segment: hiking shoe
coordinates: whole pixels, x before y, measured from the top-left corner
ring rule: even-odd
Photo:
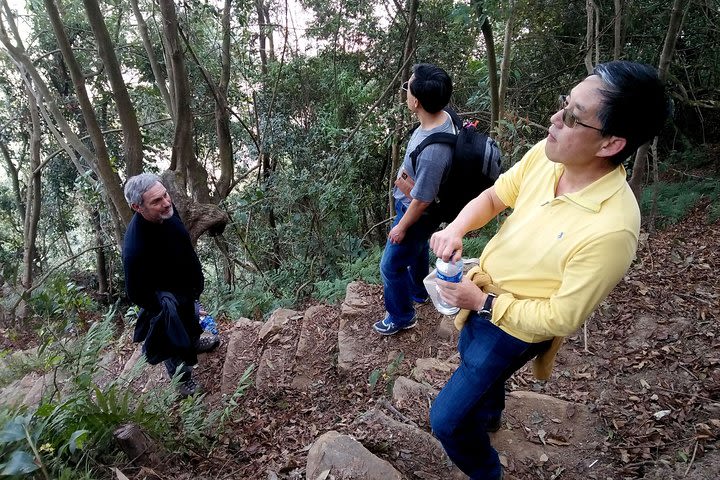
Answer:
[[[382,335],[392,335],[402,330],[409,329],[415,327],[417,323],[416,317],[413,317],[409,322],[405,324],[401,324],[394,322],[387,317],[386,316],[383,320],[376,322],[373,326],[374,331]]]
[[[203,387],[197,382],[191,378],[186,381],[181,383],[177,387],[177,391],[178,395],[182,398],[187,398],[187,397],[202,393]]]
[[[500,430],[501,426],[501,416],[499,416],[489,421],[486,427],[486,432],[493,433],[494,433]]]
[[[217,335],[210,336],[204,336],[198,339],[195,345],[195,349],[196,353],[204,353],[209,352],[215,349],[220,343],[220,337]]]

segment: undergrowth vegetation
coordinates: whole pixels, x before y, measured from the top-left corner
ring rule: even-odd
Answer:
[[[10,362],[3,370],[13,371],[16,377],[31,369],[44,376],[46,386],[51,386],[35,410],[26,406],[0,407],[0,475],[15,478],[32,473],[34,478],[57,479],[102,478],[109,472],[108,466],[126,462],[117,458],[120,453],[113,437],[115,430],[122,425],[135,424],[151,437],[160,440],[165,447],[181,453],[190,449],[211,449],[238,408],[238,400],[249,386],[252,367],[246,370],[234,393],[225,399],[219,408],[209,410],[202,395],[179,401],[175,392],[179,377],[157,388],[141,391],[130,386],[142,376],[147,364],[141,359],[126,374],[115,376],[105,371],[108,358],[113,359],[112,352],[117,342],[114,328],[117,306],[112,306],[102,319],[93,323],[84,334],[64,336],[56,341],[51,339],[38,348],[36,353]],[[10,374],[3,381],[11,381]]]
[[[643,190],[641,205],[644,217],[649,215],[652,209],[653,199],[656,195],[657,201],[656,216],[655,221],[657,227],[664,227],[678,222],[693,208],[701,201],[706,201],[708,204],[706,221],[711,224],[720,218],[720,206],[717,201],[720,196],[720,182],[712,178],[687,178],[680,182],[659,182]]]

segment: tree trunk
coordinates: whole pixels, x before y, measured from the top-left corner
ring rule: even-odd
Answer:
[[[614,0],[614,7],[615,15],[613,23],[614,31],[613,60],[619,60],[622,54],[622,47],[623,37],[622,33],[623,29],[623,11],[624,13],[623,4],[624,4],[623,0]]]
[[[230,221],[228,214],[217,206],[211,203],[199,203],[194,201],[188,196],[186,191],[179,178],[179,174],[171,170],[166,170],[161,176],[163,185],[166,187],[188,232],[194,245],[203,233],[208,232],[209,237],[221,234]]]
[[[41,127],[37,103],[29,87],[26,89],[31,120],[30,130],[30,162],[28,172],[28,182],[26,192],[23,238],[23,265],[21,283],[26,290],[32,287],[33,281],[34,266],[36,255],[36,248],[37,228],[40,216],[41,204],[41,176],[37,168],[40,164],[41,134]]]
[[[595,47],[594,37],[595,33],[595,5],[593,0],[586,0],[586,53],[584,59],[584,63],[588,74],[591,74],[594,68],[593,59],[593,51]]]
[[[481,30],[486,45],[489,85],[491,105],[491,111],[490,132],[497,128],[499,117],[499,94],[498,81],[497,62],[491,23],[488,16],[483,13],[483,6],[481,1],[475,0],[474,2],[476,10],[480,23]]]
[[[258,39],[258,47],[261,63],[261,71],[265,76],[267,73],[267,46],[266,48],[267,40],[267,20],[263,0],[255,0],[256,11],[258,18],[258,26],[259,30]]]
[[[231,8],[232,0],[226,0],[222,16],[222,41],[221,58],[222,68],[220,82],[216,89],[215,102],[215,116],[217,137],[219,152],[220,175],[216,187],[216,199],[220,201],[229,195],[234,177],[234,168],[232,142],[230,130],[230,121],[227,100],[228,88],[230,80],[230,70],[231,66],[230,47],[231,36],[230,27]]]
[[[235,263],[230,252],[229,243],[224,235],[218,235],[214,237],[216,245],[222,254],[223,258],[223,280],[230,290],[234,289],[236,281]]]
[[[662,51],[659,62],[658,73],[661,80],[665,81],[668,75],[669,67],[674,52],[678,34],[682,26],[685,14],[690,2],[684,4],[683,0],[674,0],[667,32],[665,37]],[[647,169],[647,153],[649,149],[649,142],[639,148],[635,156],[632,175],[629,183],[639,203],[641,197],[644,180]]]
[[[193,197],[197,202],[206,203],[211,202],[207,179],[207,172],[196,159],[193,147],[193,117],[190,105],[191,91],[184,60],[184,56],[179,43],[179,27],[175,5],[173,0],[158,0],[160,5],[163,19],[163,30],[170,69],[173,101],[176,107],[175,116],[175,129],[170,169],[178,172],[181,176],[182,183],[188,186]]]
[[[80,155],[86,159],[95,173],[99,171],[97,156],[83,142],[69,125],[62,113],[48,87],[30,59],[27,55],[11,16],[6,13],[6,19],[15,35],[17,43],[14,45],[4,30],[0,29],[0,41],[5,47],[10,57],[17,66],[27,85],[31,90],[36,100],[48,127],[64,147],[69,146]],[[122,243],[124,228],[132,214],[130,209],[125,201],[118,179],[116,183],[105,184],[106,204],[115,228],[115,234],[118,244]],[[57,130],[50,120],[46,110],[47,109],[57,125]],[[8,12],[9,8],[4,0],[0,0],[4,10]],[[70,157],[74,160],[74,152],[69,152]],[[76,162],[79,171],[83,171]]]
[[[166,85],[166,74],[157,59],[148,31],[147,25],[138,6],[138,0],[130,0],[134,15],[138,26],[138,30],[152,70],[159,91],[169,113],[171,118],[175,119],[175,107]]]
[[[647,160],[649,147],[649,143],[646,143],[639,147],[635,154],[633,165],[633,169],[629,184],[639,204],[641,199],[643,184],[644,184],[647,167]]]
[[[124,198],[119,177],[112,168],[103,135],[98,123],[94,110],[86,89],[84,77],[75,57],[56,6],[53,0],[43,0],[64,60],[70,74],[81,109],[85,123],[95,151],[95,159],[98,173],[109,196],[115,208],[122,219],[125,226],[129,223],[132,213]],[[118,243],[122,243],[122,238],[117,238]]]
[[[109,289],[109,285],[106,254],[105,254],[101,222],[100,213],[96,206],[86,204],[85,206],[93,232],[95,245],[96,273],[98,284],[98,294],[108,299]]]
[[[6,143],[0,140],[0,151],[2,152],[3,158],[6,164],[6,169],[12,184],[13,195],[15,200],[18,216],[23,225],[25,221],[25,210],[24,201],[22,198],[22,194],[20,189],[18,168],[16,168],[12,161],[11,155]]]
[[[395,128],[391,150],[390,170],[387,178],[388,200],[387,214],[392,217],[395,211],[394,206],[394,199],[392,193],[395,177],[403,160],[401,155],[402,145],[405,135],[405,129],[403,120],[405,111],[401,112],[397,112],[395,119]],[[403,65],[400,77],[401,85],[409,80],[410,76],[411,62],[408,60],[415,50],[417,26],[417,13],[419,6],[419,0],[408,0],[407,31],[403,52],[402,65]],[[408,93],[400,89],[401,104],[405,103]]]
[[[141,132],[137,121],[137,117],[124,80],[118,60],[115,54],[114,47],[97,0],[83,0],[88,19],[98,45],[98,53],[103,62],[113,94],[123,134],[123,145],[125,156],[127,178],[142,173],[143,152]]]
[[[141,467],[156,468],[161,465],[165,453],[162,447],[150,437],[136,424],[127,424],[120,427],[114,431],[113,436],[121,449],[126,455],[130,461],[130,463],[136,467]]]
[[[504,118],[505,102],[509,79],[509,74],[511,59],[511,46],[514,18],[514,0],[509,0],[507,3],[508,14],[505,25],[503,47],[503,56],[500,68],[500,83],[498,97],[499,108],[498,106],[499,118]]]

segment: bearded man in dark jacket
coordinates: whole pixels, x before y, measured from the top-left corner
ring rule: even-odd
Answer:
[[[184,397],[198,393],[203,389],[192,377],[192,365],[197,364],[197,354],[214,349],[219,343],[219,336],[201,338],[202,330],[199,324],[197,302],[204,287],[204,278],[199,260],[192,244],[189,234],[175,209],[168,192],[156,174],[144,173],[127,179],[124,191],[127,202],[135,212],[126,232],[122,256],[124,268],[126,289],[129,299],[141,308],[134,334],[134,342],[144,341],[143,349],[149,364],[156,364],[163,360],[170,376],[180,373],[179,393]]]

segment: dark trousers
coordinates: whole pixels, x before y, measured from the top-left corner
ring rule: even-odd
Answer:
[[[191,378],[192,374],[192,367],[187,365],[179,358],[170,358],[164,361],[164,365],[171,379],[176,373],[180,372],[180,382],[186,382]]]
[[[492,480],[500,478],[501,467],[498,455],[491,445],[487,429],[488,425],[499,418],[505,405],[505,381],[528,361],[547,349],[552,341],[532,344],[522,341],[508,334],[492,323],[487,317],[472,313],[460,334],[458,345],[461,361],[460,365],[433,403],[430,414],[430,421],[433,432],[440,441],[451,460],[467,475],[473,480]]]

